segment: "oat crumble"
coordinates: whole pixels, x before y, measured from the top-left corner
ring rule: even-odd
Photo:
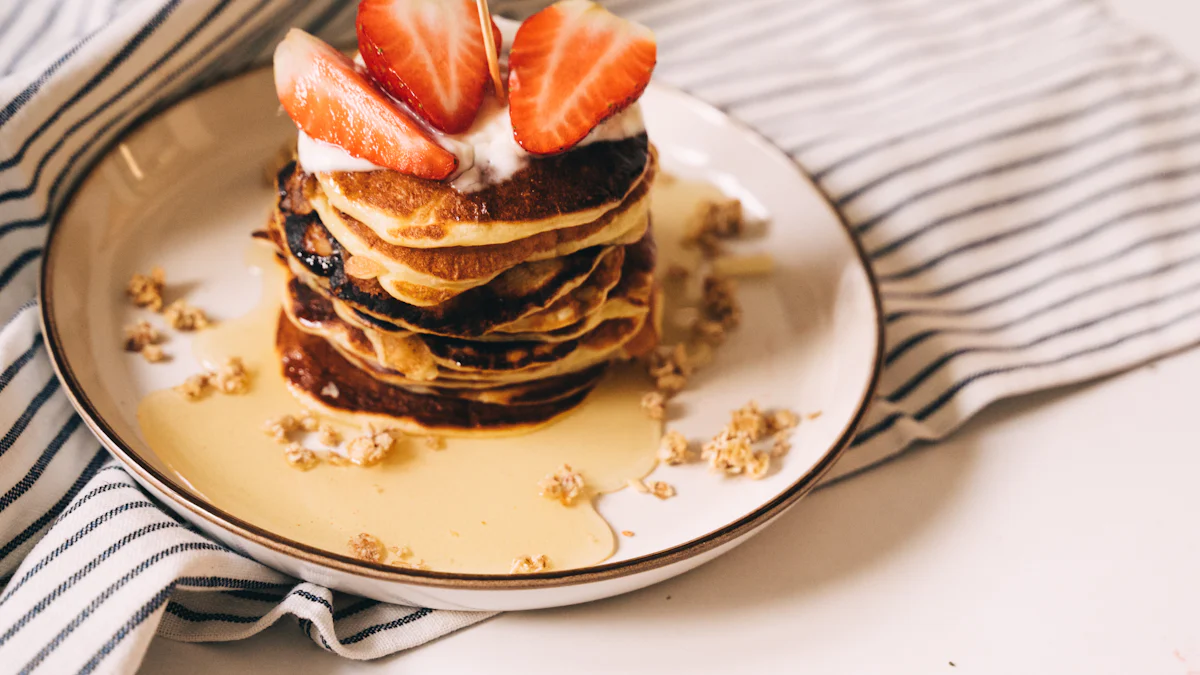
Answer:
[[[222,393],[232,395],[245,394],[249,389],[250,375],[241,358],[235,356],[228,359],[225,365],[220,368],[212,377],[215,385]]]
[[[768,419],[764,415],[755,401],[750,401],[742,407],[734,411],[728,428],[735,434],[745,435],[752,443],[761,440],[769,431]]]
[[[331,425],[327,423],[322,423],[318,428],[318,439],[320,443],[326,446],[337,446],[341,441],[341,434]]]
[[[780,409],[772,412],[768,419],[768,425],[771,432],[778,432],[792,429],[799,425],[800,421],[799,415],[790,410],[784,409]]]
[[[353,556],[361,560],[372,562],[381,562],[385,557],[386,552],[383,543],[376,537],[367,533],[360,533],[349,540],[348,545]]]
[[[665,416],[665,397],[663,393],[658,391],[653,391],[645,394],[640,401],[640,407],[651,420],[662,420]]]
[[[536,573],[544,571],[550,567],[550,561],[546,555],[542,554],[532,557],[526,555],[522,555],[513,559],[510,574],[519,574]]]
[[[206,328],[211,324],[204,310],[190,305],[185,301],[180,299],[167,306],[163,313],[168,325],[180,331],[193,331]]]
[[[168,357],[160,346],[151,344],[143,347],[140,351],[143,358],[150,363],[157,363],[165,360]]]
[[[336,384],[329,382],[320,391],[320,395],[332,398],[338,398],[340,394],[339,390]]]
[[[305,411],[297,420],[298,425],[301,430],[309,432],[317,431],[319,427],[319,419],[310,411]]]
[[[736,283],[731,279],[714,276],[706,276],[703,282],[703,309],[706,316],[719,323],[726,330],[735,328],[741,323],[741,310],[736,298]]]
[[[304,447],[298,443],[293,442],[286,445],[284,451],[284,456],[285,460],[289,465],[302,471],[306,471],[316,466],[320,460],[316,453],[309,449]]]
[[[676,430],[670,430],[662,438],[657,453],[657,459],[669,465],[677,465],[689,461],[689,445],[685,436]]]
[[[145,348],[156,344],[161,341],[161,333],[146,320],[140,320],[136,324],[125,327],[126,342],[125,343],[125,350],[131,352],[140,352]]]
[[[676,492],[673,486],[663,481],[655,481],[647,485],[650,493],[661,500],[667,499],[676,495]]]
[[[266,420],[261,429],[277,443],[284,444],[288,442],[288,434],[294,431],[299,427],[296,418],[288,413],[274,418]]]
[[[770,455],[766,452],[754,450],[752,442],[747,435],[733,432],[728,426],[709,442],[702,446],[702,458],[707,460],[711,469],[729,475],[745,475],[752,478],[760,478],[766,474],[770,464]]]
[[[199,373],[188,377],[183,383],[174,387],[175,391],[183,395],[187,400],[192,401],[199,400],[208,394],[213,385],[212,381],[213,377],[211,373]]]
[[[162,267],[154,266],[149,275],[134,274],[127,285],[126,292],[136,306],[147,308],[156,313],[162,309],[163,301],[162,294],[165,283],[165,273]]]
[[[635,533],[629,530],[623,530],[622,529],[621,534],[626,537],[632,537],[636,534]]]
[[[559,500],[565,506],[570,506],[583,491],[585,487],[585,482],[581,474],[573,470],[570,465],[563,464],[553,473],[547,475],[538,482],[539,494],[546,498]]]
[[[377,464],[385,458],[392,448],[396,440],[395,431],[387,429],[377,431],[372,427],[368,427],[367,432],[363,435],[351,439],[346,446],[346,454],[350,462],[360,466],[371,466]]]
[[[788,453],[791,449],[790,434],[784,430],[776,433],[773,437],[773,441],[769,452],[772,457],[780,457]]]

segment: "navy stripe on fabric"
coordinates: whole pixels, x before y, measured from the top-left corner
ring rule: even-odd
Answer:
[[[122,64],[148,39],[152,36],[178,6],[182,0],[169,0],[116,54],[65,103],[48,116],[44,122],[24,141],[13,156],[0,162],[0,170],[5,170],[21,162],[29,148],[45,131],[65,113],[97,87]],[[0,118],[0,124],[8,120]]]
[[[243,624],[251,624],[261,620],[263,616],[246,616],[223,613],[200,612],[190,609],[175,601],[170,601],[165,610],[178,618],[191,622],[201,622],[214,621]]]
[[[896,311],[885,316],[885,322],[890,323],[911,317],[943,317],[964,316],[991,308],[1006,302],[1023,297],[1039,289],[1044,285],[1066,279],[1077,274],[1094,270],[1102,266],[1119,260],[1155,244],[1165,243],[1200,232],[1200,222],[1191,225],[1160,233],[1140,240],[1099,258],[1065,268],[1045,276],[1014,291],[966,307],[956,308],[918,308]],[[950,287],[946,287],[925,293],[889,294],[892,299],[934,299],[958,289]]]
[[[156,73],[181,50],[185,48],[197,35],[222,13],[224,9],[232,0],[222,0],[147,67],[106,100],[93,108],[84,116],[59,135],[54,144],[39,155],[38,162],[31,174],[31,179],[25,187],[0,193],[0,203],[27,197],[36,190],[45,166],[74,134],[126,97],[134,89],[141,85],[147,78]],[[161,95],[161,90],[150,94]],[[71,170],[65,167],[64,172]]]
[[[0,457],[10,450],[37,413],[60,387],[58,379],[52,376],[45,386],[34,396],[34,397],[6,434],[0,438]]]
[[[127,533],[122,537],[63,581],[40,600],[6,630],[0,637],[0,645],[4,644],[59,597],[102,563],[129,543],[154,532],[180,526],[172,520],[153,523]]]
[[[1144,38],[1134,42],[1152,48],[1157,57],[1152,61],[1138,61],[1096,68],[1062,82],[1058,82],[997,101],[990,101],[979,106],[883,139],[835,160],[822,167],[813,169],[811,175],[816,182],[824,182],[830,174],[850,164],[897,145],[948,130],[973,121],[1029,103],[1038,102],[1051,95],[1062,94],[1106,79],[1113,76],[1142,71],[1154,72],[1157,66],[1170,62],[1169,55]]]
[[[184,577],[160,590],[135,613],[89,660],[78,673],[92,673],[99,665],[135,628],[146,620],[160,608],[176,587],[181,585],[206,586],[240,586],[246,588],[270,588],[278,585],[263,582],[217,577]],[[36,657],[26,667],[30,670],[36,667],[46,656]],[[48,655],[57,647],[59,643],[54,643],[42,649]]]
[[[0,599],[0,604],[4,603],[21,587],[40,572],[44,568],[89,534],[95,531],[101,526],[119,515],[133,510],[147,508],[158,508],[154,503],[144,500],[138,500],[125,503],[109,510],[93,519],[61,543],[28,569],[16,583],[5,589],[4,595]]]
[[[41,24],[28,33],[28,38],[15,50],[12,60],[0,70],[0,76],[7,76],[15,70],[23,59],[44,36],[46,32],[58,17],[62,6],[66,0],[55,0],[53,6],[49,8]]]
[[[0,548],[0,560],[7,558],[14,551],[53,521],[66,506],[97,472],[99,468],[108,457],[106,452],[100,449],[62,497],[49,508],[46,512]]]
[[[933,415],[952,399],[963,389],[975,382],[996,375],[1043,368],[1059,365],[1075,359],[1109,350],[1132,340],[1151,335],[1167,329],[1200,315],[1200,307],[1176,316],[1166,321],[1132,333],[1126,334],[1107,342],[1054,358],[1024,363],[1019,365],[982,370],[960,380],[940,394],[937,398],[914,413],[911,418],[918,421],[922,421]],[[858,446],[894,426],[897,420],[906,415],[895,411],[874,425],[859,432],[851,446]]]
[[[1160,214],[1200,203],[1200,193],[1184,197],[1133,208],[1093,225],[1085,230],[1052,243],[1045,244],[1036,251],[1018,259],[984,271],[953,283],[943,288],[953,288],[957,290],[1020,267],[1086,241],[1112,228],[1129,222],[1139,217]],[[1035,221],[961,245],[902,271],[877,277],[883,283],[894,282],[910,278],[935,267],[959,254],[988,246],[1025,232],[1038,229],[1054,222],[1051,218],[1042,218]],[[1163,172],[1111,188],[1113,194],[1128,190],[1132,186],[1148,184],[1158,181],[1186,178],[1200,173],[1200,165],[1183,169]],[[1061,209],[1052,217],[1059,218],[1071,212]],[[1087,203],[1081,200],[1080,205]]]
[[[1184,259],[1168,263],[1149,270],[1130,275],[1088,288],[1046,305],[1037,308],[1010,320],[997,324],[972,328],[947,328],[922,330],[905,339],[889,351],[885,359],[885,366],[893,363],[909,351],[931,337],[942,335],[985,335],[1005,330],[1102,292],[1122,287],[1126,285],[1158,276],[1168,272],[1200,262],[1200,255],[1194,255]]]
[[[30,362],[42,347],[43,343],[40,335],[34,337],[32,345],[26,350],[19,355],[0,373],[0,392],[2,392],[21,370],[26,365]]]
[[[0,497],[0,512],[6,510],[30,489],[43,474],[58,452],[74,432],[80,428],[82,420],[77,414],[73,414],[68,421],[53,438],[33,465],[20,480]]]
[[[24,269],[32,262],[41,257],[43,250],[39,247],[25,250],[14,259],[7,267],[0,271],[0,291],[3,291],[6,286]]]
[[[208,542],[186,542],[173,545],[150,556],[124,574],[94,598],[46,644],[33,657],[22,669],[22,673],[32,671],[51,654],[110,597],[135,578],[162,561],[181,553],[201,551],[224,552],[224,547]],[[105,647],[109,650],[125,636],[131,626],[128,622]],[[161,598],[157,604],[161,605],[173,588],[169,587],[160,592]],[[104,654],[109,653],[102,648]],[[141,620],[147,618],[142,615]],[[29,620],[23,617],[24,622]]]
[[[912,193],[903,199],[867,218],[861,220],[854,225],[856,231],[863,235],[901,211],[927,198],[955,187],[959,187],[978,180],[1038,165],[1047,161],[1064,157],[1079,151],[1097,146],[1109,140],[1122,131],[1143,129],[1156,123],[1184,119],[1200,110],[1200,104],[1194,103],[1144,115],[1116,123],[1064,145],[1048,150],[1043,150],[1016,160],[1007,161],[975,171],[962,173],[949,180]],[[1178,141],[1166,141],[1142,145],[1106,158],[1092,165],[1092,172],[1114,164],[1122,160],[1166,149],[1167,144],[1173,142],[1189,142],[1195,136],[1186,136]],[[1070,179],[1065,177],[1038,186],[1040,190],[1048,191]],[[891,252],[890,244],[870,252],[871,257],[881,257]],[[925,225],[918,231],[924,233],[941,220],[952,216],[943,216]],[[1079,176],[1081,172],[1076,171],[1071,177]]]
[[[721,101],[725,106],[732,108],[757,103],[761,101],[774,99],[836,88],[840,85],[844,87],[862,86],[862,82],[854,78],[866,75],[877,76],[890,70],[889,65],[910,63],[906,59],[913,54],[922,52],[928,48],[928,44],[917,44],[909,50],[910,54],[885,53],[865,65],[857,66],[855,72],[815,81],[790,82],[773,89],[756,91],[751,95]],[[1051,21],[1057,15],[1065,15],[1079,7],[1075,0],[1066,0],[1051,6],[1044,12],[1013,23],[989,26],[995,33],[1026,29],[1032,26],[1041,26]],[[1001,3],[1009,7],[1019,7],[1018,3]],[[837,58],[836,55],[822,54],[822,58]],[[842,32],[841,27],[836,27],[833,34]],[[961,21],[966,17],[954,17]],[[916,82],[907,82],[911,85]]]
[[[174,95],[163,97],[162,88],[168,86],[189,69],[201,60],[210,56],[210,52],[241,28],[244,22],[260,9],[268,5],[271,0],[262,0],[255,8],[249,11],[207,46],[165,78],[156,90],[149,92],[136,102],[126,107],[125,111],[115,116],[99,129],[93,133],[90,140],[82,144],[72,155],[51,186],[48,195],[45,206],[41,214],[32,218],[10,221],[0,227],[0,238],[13,230],[41,226],[48,221],[57,205],[56,196],[71,175],[78,161],[119,124],[128,121],[133,111],[144,105],[151,100],[157,100],[160,106],[171,100]]]
[[[95,36],[99,29],[97,29],[70,47],[71,48],[53,62],[23,90],[6,103],[4,107],[0,109],[0,129],[4,126],[6,122],[14,117],[41,89],[52,77],[56,73],[68,62]]]
[[[1108,313],[1053,330],[1019,344],[963,347],[952,350],[932,360],[914,374],[905,382],[899,385],[882,398],[892,403],[897,403],[907,397],[934,374],[953,360],[961,356],[980,353],[1019,353],[1049,342],[1111,321],[1136,311],[1160,305],[1166,302],[1190,295],[1200,288],[1200,284],[1192,284],[1179,290],[1158,295],[1150,299],[1130,304]]]
[[[1163,94],[1178,93],[1196,80],[1196,75],[1190,71],[1178,80],[1137,89],[1123,88],[1113,95],[1058,114],[1038,118],[1034,120],[986,134],[963,143],[957,144],[890,170],[856,187],[838,195],[835,203],[840,208],[844,208],[867,192],[885,183],[960,154],[986,145],[1062,125],[1066,123],[1086,118],[1119,105]]]
[[[426,608],[421,608],[412,613],[394,620],[375,625],[358,632],[344,639],[339,640],[340,644],[345,645],[351,645],[362,641],[380,632],[400,627],[414,622],[432,614],[434,610]]]
[[[221,593],[240,599],[262,602],[278,603],[284,599],[287,595],[269,594],[252,591],[240,590],[228,590]]]
[[[346,618],[367,610],[382,603],[372,599],[363,599],[332,614],[333,621],[337,621]]]

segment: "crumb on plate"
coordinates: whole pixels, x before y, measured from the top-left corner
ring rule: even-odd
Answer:
[[[533,557],[526,555],[517,556],[513,559],[510,571],[510,574],[520,574],[537,573],[547,570],[550,566],[550,562],[548,558],[544,553]]]
[[[585,487],[584,477],[578,472],[574,471],[570,465],[564,463],[554,473],[548,474],[538,482],[539,494],[545,498],[556,499],[563,505],[571,505],[583,491]]]

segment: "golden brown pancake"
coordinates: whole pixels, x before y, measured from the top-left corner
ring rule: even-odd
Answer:
[[[567,256],[528,263],[514,267],[485,285],[470,289],[440,304],[429,307],[414,306],[396,299],[384,291],[374,279],[356,279],[345,274],[346,253],[324,227],[315,211],[295,213],[285,210],[291,207],[291,200],[284,193],[271,227],[274,238],[286,250],[289,267],[309,284],[326,290],[330,296],[354,309],[366,321],[384,330],[404,330],[459,337],[475,337],[547,307],[585,282],[608,256],[616,257],[609,264],[621,265],[625,247],[592,247]]]
[[[404,346],[394,358],[389,352],[381,353],[375,340],[369,337],[380,332],[351,326],[337,314],[332,301],[293,277],[288,282],[283,300],[284,312],[288,319],[304,332],[324,338],[349,362],[372,373],[373,377],[401,386],[421,385],[432,389],[462,387],[464,381],[486,387],[495,387],[581,371],[610,360],[624,344],[635,337],[646,316],[608,320],[576,339],[553,342],[529,341],[484,342],[410,333],[398,336],[384,334],[383,339],[399,341]]]
[[[325,340],[302,332],[281,315],[276,334],[276,347],[280,355],[284,377],[292,393],[315,408],[376,417],[410,434],[479,435],[497,435],[525,433],[548,423],[578,405],[600,379],[597,375],[589,384],[574,387],[574,392],[551,400],[522,403],[519,397],[508,403],[492,403],[478,395],[468,398],[413,391],[384,383],[363,370],[350,364]],[[326,393],[329,384],[335,385],[338,395],[333,397]]]
[[[381,271],[378,277],[381,285],[394,296],[411,304],[430,304],[447,300],[453,290],[458,292],[486,283],[505,271],[522,263],[566,255],[596,245],[631,243],[641,238],[649,224],[649,180],[642,180],[622,203],[596,220],[579,226],[545,231],[511,242],[478,246],[460,246],[440,248],[415,248],[388,243],[362,222],[330,205],[314,178],[289,169],[279,177],[286,190],[299,194],[293,201],[307,200],[318,213],[324,225],[350,255],[360,256],[376,265]]]
[[[391,171],[316,173],[323,191],[332,206],[366,224],[388,243],[416,248],[432,248],[507,243],[542,232],[578,226],[596,220],[622,202],[650,168],[650,147],[645,133],[625,140],[595,143],[553,156],[530,159],[529,164],[505,181],[474,192],[460,192],[444,181],[431,181]]]

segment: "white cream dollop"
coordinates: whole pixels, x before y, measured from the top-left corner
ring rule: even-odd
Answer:
[[[426,127],[435,140],[458,158],[458,171],[451,179],[451,185],[461,192],[472,192],[506,180],[528,164],[531,155],[514,140],[508,107],[490,95],[485,101],[471,127],[461,134],[445,134]],[[354,156],[342,148],[310,138],[301,130],[297,148],[300,165],[308,172],[364,172],[384,169],[368,161]],[[624,110],[598,125],[576,147],[596,142],[622,140],[644,132],[644,124],[639,104],[635,102]]]

